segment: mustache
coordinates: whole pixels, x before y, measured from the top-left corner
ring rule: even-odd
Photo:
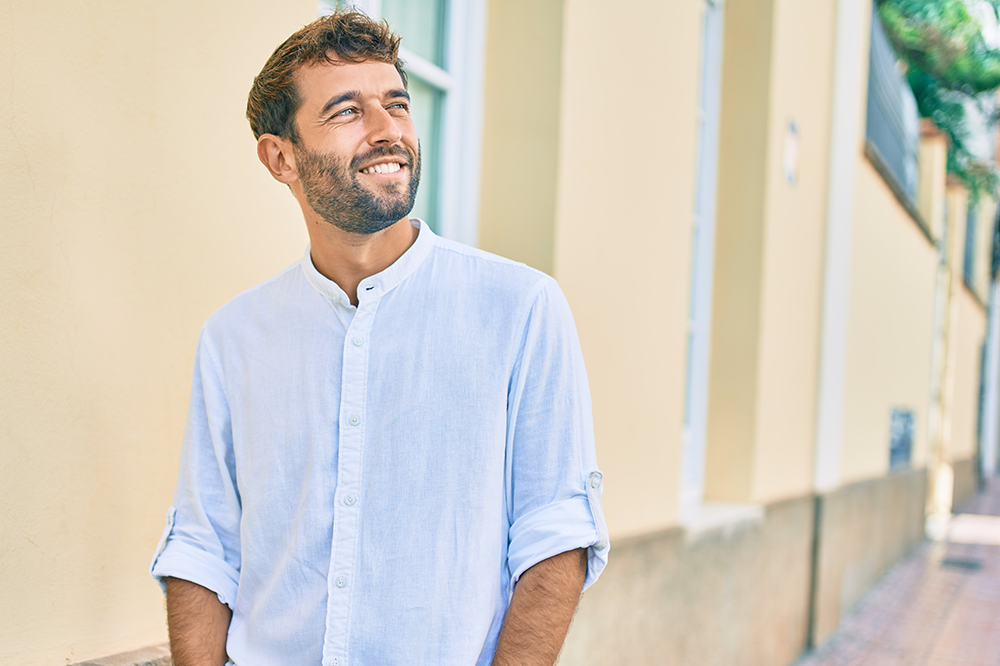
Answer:
[[[408,151],[399,146],[385,146],[375,148],[365,154],[356,156],[351,161],[350,167],[354,171],[359,170],[363,164],[371,160],[389,156],[402,158],[401,162],[407,166],[412,166],[412,156]]]

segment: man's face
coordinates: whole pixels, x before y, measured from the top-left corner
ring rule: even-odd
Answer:
[[[327,222],[345,231],[366,235],[376,233],[407,217],[414,204],[420,173],[419,146],[409,110],[409,99],[394,65],[366,60],[362,63],[319,64],[301,69],[295,76],[301,103],[295,119],[299,137],[294,146],[296,168],[303,193],[310,207]]]

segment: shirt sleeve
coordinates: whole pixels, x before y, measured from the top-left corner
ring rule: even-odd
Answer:
[[[239,532],[241,504],[237,486],[230,411],[220,371],[211,353],[206,335],[203,330],[196,355],[190,403],[173,506],[168,511],[166,527],[150,566],[150,573],[165,588],[164,577],[173,577],[191,581],[216,592],[221,602],[234,607],[241,563]]]
[[[583,589],[594,583],[608,561],[609,541],[601,503],[603,476],[597,469],[590,395],[580,345],[568,303],[555,281],[547,278],[538,292],[527,316],[508,391],[507,457],[505,475],[509,529],[508,566],[513,583],[532,565],[560,553],[579,548],[588,548],[588,569]]]

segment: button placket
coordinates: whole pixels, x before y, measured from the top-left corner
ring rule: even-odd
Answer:
[[[370,332],[379,300],[370,292],[363,295],[344,338],[340,415],[340,427],[337,485],[334,509],[334,526],[328,584],[327,622],[324,653],[332,666],[346,662],[351,609],[360,521],[359,501],[362,478],[363,451],[366,432],[366,403]]]

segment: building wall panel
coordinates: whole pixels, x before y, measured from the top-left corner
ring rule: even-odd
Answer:
[[[3,443],[0,447],[0,571],[7,573],[0,615],[0,663],[35,664],[67,663],[165,641],[162,593],[146,572],[172,496],[198,332],[205,317],[231,297],[296,260],[305,247],[305,232],[295,200],[257,163],[253,138],[243,115],[251,79],[281,39],[316,15],[314,1],[275,12],[269,3],[139,3],[103,0],[57,5],[25,1],[7,3],[0,24],[0,112],[0,203],[4,240],[0,245],[0,299],[5,309],[0,321],[0,419]]]
[[[836,629],[841,619],[884,574],[890,567],[924,538],[924,505],[927,489],[927,471],[921,468],[843,486],[837,490],[819,497],[817,549],[812,634],[813,644],[818,647],[829,638]]]
[[[893,408],[911,409],[915,416],[912,466],[919,467],[926,463],[936,261],[936,250],[893,196],[877,172],[865,158],[861,156],[856,186],[856,215],[854,224],[848,329],[848,363],[846,375],[842,461],[842,479],[847,483],[886,474],[889,462],[889,427]]]
[[[833,59],[833,31],[836,3],[832,0],[804,3],[785,0],[776,3],[772,63],[772,86],[769,118],[766,216],[762,265],[760,354],[752,500],[762,502],[804,495],[811,490],[818,368],[823,260],[826,222]]]
[[[982,306],[963,283],[956,286],[957,311],[956,316],[957,330],[952,339],[957,346],[955,356],[955,371],[951,430],[944,456],[948,460],[963,460],[973,458],[976,452],[978,436],[978,413],[982,352],[986,331],[986,315]]]
[[[680,453],[683,422],[685,362],[693,207],[699,35],[698,3],[668,5],[652,0],[631,0],[610,11],[598,0],[566,0],[556,228],[555,274],[570,301],[579,330],[591,384],[599,462],[606,475],[605,509],[612,536],[645,532],[676,523],[678,518]],[[609,45],[627,45],[627,55],[612,55]]]
[[[596,666],[609,664],[693,666],[783,666],[792,663],[806,646],[813,516],[813,499],[805,497],[768,505],[763,520],[737,524],[696,535],[675,529],[617,542],[602,580],[584,595],[559,663],[565,666]]]

